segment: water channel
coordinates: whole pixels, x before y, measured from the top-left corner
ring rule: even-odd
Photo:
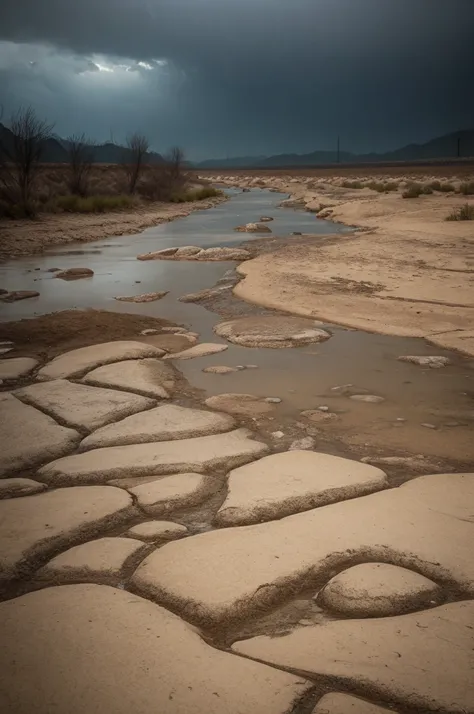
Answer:
[[[280,417],[296,420],[301,410],[327,406],[338,414],[337,430],[347,445],[360,449],[372,446],[396,453],[405,451],[452,459],[465,463],[473,460],[472,429],[474,422],[474,371],[470,362],[461,355],[431,346],[423,340],[379,335],[327,325],[333,337],[325,343],[294,349],[247,349],[230,344],[227,352],[176,364],[192,385],[210,395],[226,392],[246,393],[281,398]],[[228,191],[230,200],[206,211],[197,211],[182,219],[152,227],[137,235],[115,237],[85,244],[80,243],[52,249],[43,254],[10,260],[0,265],[0,286],[10,290],[37,290],[41,297],[0,306],[0,321],[18,320],[65,309],[95,308],[167,318],[199,333],[201,342],[223,342],[211,330],[221,317],[199,305],[179,302],[179,296],[213,286],[235,264],[135,260],[138,254],[172,246],[195,245],[206,247],[238,244],[248,237],[234,232],[236,225],[258,220],[261,215],[273,216],[272,236],[290,236],[294,231],[318,236],[351,230],[317,219],[313,214],[279,206],[284,195],[258,189],[250,192]],[[404,354],[449,356],[452,365],[440,370],[425,369],[397,361],[397,357]],[[386,399],[380,405],[356,403],[334,391],[332,387],[352,384]],[[69,282],[56,279],[50,268],[88,267],[94,269],[94,278]],[[168,295],[160,301],[142,304],[117,302],[114,296],[169,290]],[[212,364],[235,365],[256,364],[260,369],[240,371],[226,376],[202,373],[202,368]]]

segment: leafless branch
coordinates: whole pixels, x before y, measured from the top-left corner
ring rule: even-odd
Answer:
[[[38,118],[33,107],[19,109],[12,117],[10,123],[10,133],[3,131],[0,148],[0,153],[3,159],[1,178],[3,193],[17,193],[19,201],[26,211],[30,204],[33,185],[37,175],[45,142],[49,139],[54,125]]]
[[[94,143],[83,134],[68,136],[68,147],[67,147],[69,167],[69,186],[71,193],[82,196],[86,196],[88,192],[90,174],[94,163]]]
[[[124,159],[123,166],[128,178],[128,189],[130,194],[135,194],[137,184],[143,169],[149,147],[149,140],[142,134],[137,132],[128,136],[126,142],[126,155]]]

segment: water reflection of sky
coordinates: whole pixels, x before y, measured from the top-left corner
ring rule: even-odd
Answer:
[[[175,320],[184,320],[185,306],[176,300],[180,295],[212,286],[232,264],[159,261],[136,261],[136,255],[171,246],[192,245],[213,246],[239,243],[255,234],[236,234],[234,228],[240,224],[256,221],[263,215],[273,216],[275,220],[269,224],[273,235],[286,235],[293,232],[330,233],[346,229],[318,219],[312,213],[277,207],[284,197],[280,194],[264,190],[245,192],[229,190],[230,200],[212,209],[194,212],[185,218],[148,228],[140,234],[54,248],[42,255],[12,260],[0,266],[0,287],[11,290],[37,290],[41,297],[6,305],[0,305],[0,320],[18,319],[65,309],[94,307],[111,310],[165,316]],[[45,271],[55,267],[63,269],[74,267],[90,267],[96,273],[92,279],[64,282]],[[168,289],[171,293],[160,302],[138,305],[117,302],[113,298],[118,295],[131,295]]]

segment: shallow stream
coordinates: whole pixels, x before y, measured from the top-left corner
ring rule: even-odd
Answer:
[[[276,350],[243,348],[230,344],[227,351],[217,355],[176,363],[193,385],[210,395],[225,392],[239,392],[282,398],[277,414],[283,418],[296,420],[301,410],[327,406],[338,414],[338,419],[321,427],[324,432],[334,429],[347,445],[358,450],[383,448],[386,453],[419,453],[466,463],[473,460],[472,428],[474,424],[474,372],[471,361],[459,355],[430,345],[423,340],[379,335],[328,325],[333,337],[325,343],[301,348]],[[150,228],[137,235],[117,237],[85,244],[72,244],[37,255],[8,261],[0,266],[0,287],[12,290],[38,290],[40,297],[0,306],[0,321],[16,320],[72,308],[93,308],[163,317],[182,324],[199,333],[201,341],[224,342],[211,331],[219,316],[196,304],[178,302],[179,296],[213,286],[235,264],[135,260],[138,254],[172,246],[195,245],[206,247],[238,244],[250,236],[235,233],[234,227],[269,215],[275,219],[270,224],[273,236],[289,236],[294,232],[319,235],[341,233],[350,229],[318,219],[311,213],[278,207],[283,195],[264,190],[254,190],[248,193],[229,190],[230,200],[206,211],[197,211],[185,218]],[[453,364],[440,370],[427,369],[397,361],[397,357],[404,354],[449,356]],[[332,391],[333,387],[347,384],[386,398],[382,404],[357,403]],[[90,267],[94,270],[94,278],[67,282],[56,279],[50,268]],[[168,295],[160,301],[143,304],[117,302],[113,297],[168,290]],[[211,365],[257,365],[259,369],[244,370],[224,376],[202,373],[203,367]]]

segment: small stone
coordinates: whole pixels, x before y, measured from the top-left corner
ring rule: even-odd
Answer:
[[[63,271],[56,272],[55,277],[65,280],[71,280],[84,278],[88,277],[92,277],[94,274],[94,270],[87,268],[70,268]]]
[[[248,224],[237,226],[234,230],[238,232],[257,233],[271,233],[271,229],[263,223],[248,223]]]
[[[276,431],[272,433],[272,437],[276,439],[280,439],[284,437],[284,432],[280,431]]]
[[[177,327],[171,326],[169,327],[163,327],[161,331],[161,332],[173,334],[179,334],[186,333],[187,329],[183,327],[175,326]]]
[[[317,603],[340,615],[361,618],[399,615],[430,606],[428,605],[442,602],[442,592],[438,585],[420,574],[402,567],[384,563],[364,563],[343,571],[330,580],[326,586],[316,596]]]
[[[329,412],[329,407],[327,406],[319,406],[317,409],[322,412]]]
[[[429,423],[421,423],[421,426],[426,428],[434,430],[437,429],[436,425]]]
[[[258,369],[258,365],[250,364],[249,365],[245,365],[245,369]]]
[[[27,478],[5,478],[0,480],[0,499],[4,499],[30,495],[46,490],[47,485]]]
[[[338,419],[338,416],[334,413],[325,412],[318,409],[314,410],[307,410],[302,412],[301,415],[310,421],[316,423],[326,422]]]
[[[264,223],[265,222],[270,222],[274,220],[273,217],[265,216],[261,216],[259,220]]]
[[[282,402],[282,400],[281,398],[273,397],[268,397],[264,399],[265,402],[271,404],[278,404]]]
[[[113,298],[118,301],[138,303],[144,303],[156,301],[163,298],[167,295],[169,291],[163,291],[159,292],[155,292],[142,294],[134,296],[122,296]]]
[[[173,522],[155,520],[142,523],[135,526],[128,531],[128,535],[138,538],[141,540],[153,542],[159,540],[173,540],[180,538],[188,533],[188,529],[184,526]]]
[[[149,329],[142,330],[140,334],[143,336],[148,336],[160,334],[160,330],[154,329],[149,328]]]
[[[371,403],[376,404],[385,401],[383,397],[375,395],[365,394],[357,394],[350,396],[352,400],[365,403]]]
[[[12,291],[4,295],[0,296],[0,300],[4,302],[8,302],[8,303],[22,300],[37,297],[39,297],[40,293],[36,291],[30,291],[25,290],[21,291]]]
[[[421,366],[425,366],[430,368],[437,369],[442,368],[450,364],[449,358],[441,356],[416,356],[408,355],[398,357],[399,362],[400,361],[412,363]]]
[[[240,317],[218,323],[214,328],[215,333],[233,343],[247,347],[262,347],[275,349],[301,346],[326,340],[331,337],[330,333],[315,326],[311,320],[299,317],[272,315],[273,316]]]
[[[274,406],[261,398],[250,394],[227,393],[212,396],[205,400],[206,406],[221,411],[246,417],[258,417],[270,413],[274,410]]]
[[[309,436],[293,441],[289,448],[289,451],[302,450],[310,450],[314,448],[315,444],[315,441],[312,437]]]
[[[217,365],[204,368],[202,371],[205,373],[219,374],[221,375],[233,373],[239,371],[237,367],[233,367],[221,365]]]
[[[219,353],[228,349],[227,345],[215,343],[201,343],[194,346],[181,352],[165,355],[164,359],[178,359],[183,360],[197,358]]]

